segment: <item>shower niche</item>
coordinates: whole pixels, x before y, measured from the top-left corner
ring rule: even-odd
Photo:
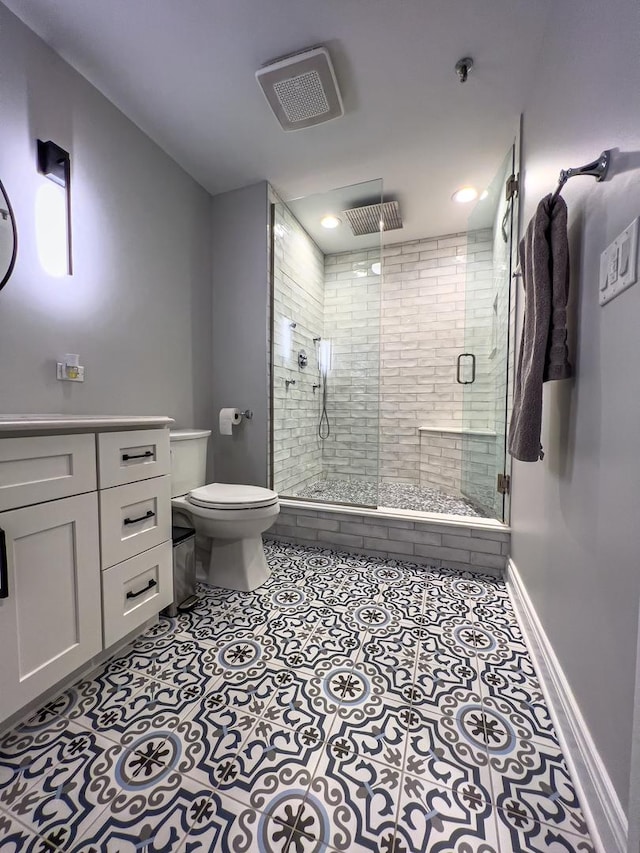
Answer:
[[[321,503],[504,520],[508,512],[508,497],[497,490],[498,475],[508,474],[505,440],[509,391],[510,325],[513,321],[511,277],[518,196],[506,200],[505,185],[516,170],[517,151],[513,146],[469,216],[462,216],[458,231],[421,235],[413,222],[404,227],[402,203],[385,193],[381,179],[286,202],[274,198],[271,210],[272,257],[271,368],[271,483],[282,498]]]

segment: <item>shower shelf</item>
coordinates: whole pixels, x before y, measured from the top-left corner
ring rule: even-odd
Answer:
[[[495,430],[476,428],[457,427],[445,426],[433,426],[422,426],[418,428],[418,432],[435,433],[440,433],[460,435],[475,435],[480,436],[495,437],[497,434]]]

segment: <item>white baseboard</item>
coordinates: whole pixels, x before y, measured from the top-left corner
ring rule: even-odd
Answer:
[[[570,686],[535,610],[514,563],[510,558],[507,567],[507,583],[541,682],[542,687],[572,779],[577,791],[597,853],[627,853],[627,817],[584,720]]]

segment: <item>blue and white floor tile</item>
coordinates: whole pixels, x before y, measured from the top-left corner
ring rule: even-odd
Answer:
[[[383,853],[589,853],[593,850],[578,799],[554,732],[553,725],[504,584],[480,573],[451,571],[269,541],[265,546],[272,574],[265,586],[250,594],[199,586],[200,602],[192,612],[161,621],[89,677],[82,679],[0,738],[0,853],[136,853],[204,853],[233,851],[303,853],[379,851]]]

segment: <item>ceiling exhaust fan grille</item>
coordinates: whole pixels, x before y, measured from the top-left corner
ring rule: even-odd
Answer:
[[[376,204],[358,207],[343,211],[355,236],[360,236],[375,233],[381,230],[387,231],[399,229],[403,227],[398,201],[390,201]]]
[[[271,108],[283,129],[289,131],[301,129],[323,123],[343,115],[344,110],[338,84],[328,51],[325,47],[319,46],[273,61],[256,72],[256,78]]]
[[[323,88],[320,76],[316,70],[312,70],[305,73],[276,82],[273,87],[277,97],[287,118],[291,122],[299,122],[328,113],[330,108]]]

